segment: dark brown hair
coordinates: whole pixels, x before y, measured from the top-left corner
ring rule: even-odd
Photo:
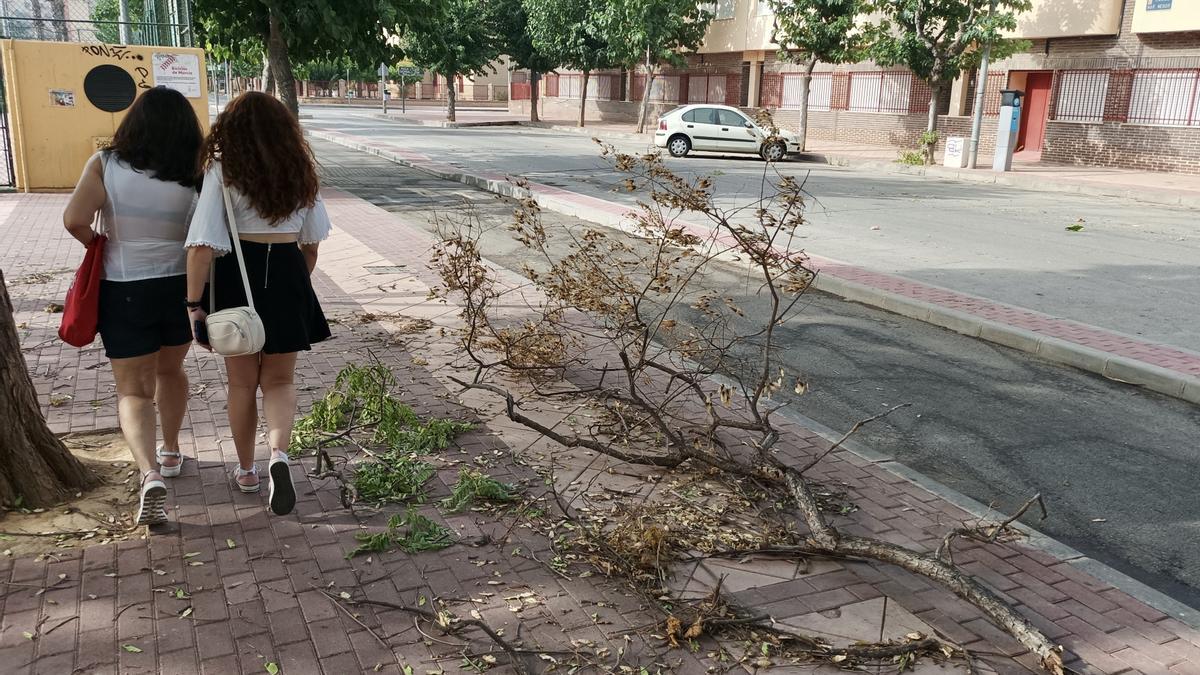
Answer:
[[[163,87],[153,87],[137,98],[124,117],[107,148],[119,159],[137,171],[149,173],[153,178],[167,182],[175,182],[186,187],[198,186],[197,162],[203,142],[203,133],[193,107],[180,92]]]
[[[216,120],[205,145],[203,156],[206,165],[220,160],[226,184],[236,188],[245,196],[261,217],[273,224],[285,219],[297,210],[313,206],[318,195],[319,185],[314,159],[297,120],[281,102],[263,92],[247,92],[232,100]]]

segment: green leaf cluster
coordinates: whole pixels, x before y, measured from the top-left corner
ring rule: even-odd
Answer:
[[[453,542],[450,530],[429,518],[417,512],[415,507],[410,507],[404,515],[396,514],[391,517],[384,532],[374,533],[358,533],[355,538],[361,543],[345,557],[349,558],[365,553],[380,553],[399,549],[411,554],[426,551],[440,550],[449,547]]]
[[[780,46],[780,53],[783,58],[799,62],[813,61],[833,64],[854,62],[862,59],[865,55],[867,33],[860,24],[865,0],[768,0],[774,13],[773,41]]]
[[[902,65],[936,87],[954,80],[960,73],[977,65],[982,45],[992,45],[992,58],[999,60],[1025,48],[1027,43],[1004,38],[1004,32],[1016,29],[1018,14],[1031,8],[1030,0],[867,0],[866,10],[878,13],[879,21],[870,27],[871,57],[881,65]]]
[[[452,490],[451,495],[443,501],[444,508],[451,512],[458,512],[479,501],[507,502],[515,499],[517,491],[514,486],[500,482],[482,472],[468,468],[460,469],[457,483]]]

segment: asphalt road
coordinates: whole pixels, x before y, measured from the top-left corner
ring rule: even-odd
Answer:
[[[796,162],[781,164],[781,171],[803,177],[812,196],[802,244],[814,254],[1200,352],[1200,241],[1193,211],[1122,200],[884,174]],[[597,197],[632,203],[633,196],[612,191],[618,181],[589,138],[575,134],[511,127],[444,129],[373,119],[368,113],[312,107],[307,125],[382,139],[462,168],[502,172]],[[667,160],[682,175],[714,175],[722,205],[743,205],[760,194],[765,165],[756,158],[696,156]],[[1082,223],[1082,232],[1068,232],[1066,226]],[[647,149],[626,143],[623,150]]]
[[[803,313],[780,329],[788,369],[807,374],[812,390],[803,397],[788,396],[790,408],[831,428],[848,429],[854,422],[906,401],[913,405],[862,431],[859,441],[984,503],[1008,512],[1036,491],[1046,496],[1051,515],[1047,522],[1028,522],[1046,533],[1186,603],[1200,607],[1200,501],[1196,496],[1195,477],[1200,475],[1200,408],[902,317],[814,292]],[[490,261],[516,270],[528,256],[502,229],[511,217],[511,205],[493,196],[319,140],[313,144],[324,167],[325,181],[430,228],[431,214],[458,211],[468,201],[485,222],[496,226],[485,242]],[[736,269],[728,268],[708,280],[752,307],[755,290]],[[562,227],[581,227],[580,221],[547,212],[547,222]]]

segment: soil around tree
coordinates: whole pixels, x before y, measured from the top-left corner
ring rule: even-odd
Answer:
[[[145,536],[145,528],[135,526],[133,519],[137,506],[139,471],[119,430],[105,430],[83,434],[68,434],[60,437],[71,453],[99,478],[98,487],[79,493],[69,501],[48,508],[30,509],[20,508],[0,510],[0,552],[5,556],[53,555],[57,551],[82,548]]]

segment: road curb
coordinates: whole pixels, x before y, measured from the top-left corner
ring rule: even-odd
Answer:
[[[1029,546],[1083,571],[1140,601],[1194,628],[1200,629],[1200,611],[1174,599],[1119,571],[1035,529],[1018,522],[1013,524],[1025,534]],[[1069,355],[1071,346],[1079,349],[1077,360],[1084,364],[1096,354],[1107,357],[1104,363],[1116,358],[1095,350],[941,307],[937,307],[939,317],[955,320],[977,337],[1046,357],[1037,351],[1045,344],[1059,345]],[[985,505],[938,481],[852,439],[846,439],[841,448],[892,473],[934,494],[977,518],[995,517],[995,512]],[[428,173],[437,177],[484,189],[500,195],[519,198],[531,196],[534,192],[507,181],[501,181],[462,172],[442,171],[402,157],[392,152],[347,139],[340,135],[305,129],[306,134]],[[890,295],[890,304],[897,309],[911,309],[917,316],[902,312],[896,312],[924,321],[933,320],[933,305],[827,275],[818,275],[817,288],[853,301],[895,311],[869,300]],[[620,229],[625,211],[602,211],[577,204],[570,205],[550,194],[537,197],[544,208]],[[792,421],[809,429],[832,444],[843,436],[826,426],[784,406],[779,412]],[[1193,402],[1200,403],[1200,380],[1190,387],[1181,386],[1181,390],[1191,392]],[[714,374],[713,381],[729,384],[729,379]],[[1099,361],[1090,361],[1097,368]]]
[[[861,159],[851,154],[832,152],[807,152],[802,155],[802,161],[860,170],[870,170],[893,174],[984,184],[1001,185],[1044,192],[1054,192],[1126,199],[1159,205],[1200,209],[1200,194],[1193,195],[1151,188],[1137,188],[1057,182],[1044,176],[1009,172],[1004,173],[933,166],[915,166],[874,159]],[[521,126],[592,136],[603,139],[643,141],[652,146],[654,139],[646,134],[617,132],[522,121]]]
[[[819,290],[969,336],[1035,355],[1048,361],[1090,372],[1115,381],[1138,386],[1195,404],[1200,404],[1200,378],[1021,328],[901,295],[824,273],[818,275],[814,286]],[[459,171],[445,171],[403,158],[394,153],[321,131],[305,130],[308,134],[449,180],[458,182],[508,197],[523,198],[537,193],[509,182]],[[553,194],[536,194],[543,208],[603,225],[621,228],[631,208],[616,204],[614,209],[601,209],[579,202],[591,199],[581,195],[582,200],[567,200]]]
[[[480,121],[470,122],[451,122],[443,120],[398,119],[391,114],[373,113],[370,117],[390,122],[406,124],[415,124],[428,127],[441,128],[464,128],[483,127],[516,126],[520,125],[520,121],[512,120]]]
[[[1104,563],[1089,557],[1076,549],[1034,528],[1017,521],[1011,525],[1024,534],[1024,545],[1072,566],[1125,593],[1137,600],[1194,628],[1200,629],[1200,611],[1165,594]],[[850,437],[841,443],[840,448],[891,473],[923,489],[966,512],[977,520],[995,520],[998,515],[994,509],[897,460],[889,455],[875,450]],[[845,435],[785,406],[777,411],[783,417],[813,432],[831,444],[838,442]],[[733,385],[732,381],[715,374],[712,379],[720,384]]]

